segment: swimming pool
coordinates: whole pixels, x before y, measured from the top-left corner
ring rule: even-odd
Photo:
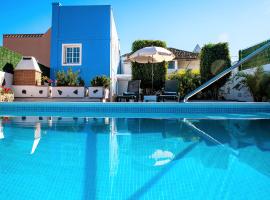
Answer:
[[[270,188],[270,129],[269,104],[261,104],[257,107],[248,105],[240,110],[236,104],[231,104],[225,113],[227,106],[219,105],[208,109],[198,106],[198,110],[187,107],[178,110],[177,105],[174,110],[169,107],[174,105],[168,104],[168,113],[162,112],[167,110],[165,105],[147,104],[154,109],[159,113],[154,115],[144,109],[125,112],[125,109],[134,104],[122,105],[118,112],[112,110],[113,104],[105,109],[101,109],[105,104],[100,104],[99,109],[85,109],[92,105],[84,104],[84,110],[79,104],[75,113],[71,104],[62,104],[61,110],[58,104],[47,105],[43,107],[37,104],[15,104],[8,106],[0,104],[1,123],[0,130],[0,199],[265,199],[269,198]],[[51,110],[54,105],[56,110]]]

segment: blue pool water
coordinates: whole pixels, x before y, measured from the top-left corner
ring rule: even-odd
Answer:
[[[0,199],[66,199],[176,199],[269,199],[270,187],[270,118],[250,119],[241,118],[237,119],[168,118],[123,118],[37,117],[24,117],[19,116],[15,117],[0,117]]]

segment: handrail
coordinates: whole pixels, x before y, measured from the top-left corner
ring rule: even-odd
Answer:
[[[196,94],[212,84],[229,73],[233,70],[237,68],[257,55],[266,49],[270,47],[270,42],[268,42],[268,43],[259,48],[244,58],[239,61],[235,64],[229,68],[228,68],[214,77],[203,84],[185,96],[183,102],[187,102],[189,98],[190,98]]]

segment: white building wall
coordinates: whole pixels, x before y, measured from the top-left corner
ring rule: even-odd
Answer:
[[[122,57],[121,73],[121,74],[125,74],[130,75],[132,74],[132,68],[131,70],[132,66],[132,63],[130,61],[126,61],[127,59],[127,57]]]
[[[117,75],[117,95],[123,95],[123,93],[127,91],[128,83],[128,81],[132,80],[131,79],[131,75],[129,74],[121,74]]]
[[[194,60],[190,61],[186,60],[174,60],[175,62],[175,68],[173,69],[168,69],[168,72],[169,74],[179,70],[181,69],[185,69],[198,70],[200,69],[200,60],[198,59],[199,60]],[[130,61],[126,61],[127,59],[127,57],[122,57],[122,62],[123,60],[121,67],[121,74],[132,74],[132,70],[131,67],[132,63]]]
[[[118,69],[120,65],[120,45],[119,38],[117,32],[113,14],[112,10],[111,12],[111,71],[110,75],[111,81],[111,96],[115,96],[117,92],[116,89],[117,79],[116,74],[117,76]]]
[[[199,59],[197,60],[190,60],[192,61],[184,60],[178,60],[178,69],[184,69],[199,70],[200,68],[200,61]]]

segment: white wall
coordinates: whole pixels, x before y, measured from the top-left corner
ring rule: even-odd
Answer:
[[[80,97],[80,98],[85,96],[85,88],[83,87],[62,87],[58,86],[60,87],[53,87],[51,88],[52,94],[51,94],[53,98],[72,97],[70,98]]]
[[[5,79],[5,86],[7,87],[11,87],[13,82],[13,74],[8,73],[1,71],[0,72],[0,85],[2,85]]]
[[[115,96],[116,94],[116,89],[117,79],[116,77],[118,69],[120,65],[120,45],[119,38],[118,36],[116,27],[112,10],[111,11],[111,71],[110,75],[111,81],[111,89],[110,87],[111,96]]]
[[[131,65],[132,65],[130,61],[126,61],[127,57],[127,56],[123,57],[122,58],[121,73],[122,74],[126,74],[131,75],[132,74]]]
[[[246,101],[250,102],[254,101],[253,97],[249,89],[245,86],[238,83],[244,78],[237,76],[237,74],[238,70],[235,70],[230,78],[223,87],[220,88],[220,95],[226,99],[227,100]],[[256,70],[258,68],[253,68],[245,70],[240,71],[240,72],[248,74],[253,74]],[[270,64],[263,66],[265,72],[270,72]],[[236,84],[240,86],[237,88],[235,88]]]
[[[248,87],[241,85],[237,88],[234,87],[239,84],[239,82],[244,78],[240,77],[237,77],[237,75],[234,75],[226,82],[224,86],[220,88],[219,93],[224,99],[229,100],[240,101],[249,102],[253,102],[254,100],[252,95]]]
[[[12,88],[14,92],[14,97],[39,97],[39,98],[43,97],[48,97],[49,95],[49,87],[45,86],[39,86],[21,85],[13,85]]]
[[[117,95],[122,95],[124,91],[125,92],[127,91],[128,81],[131,80],[131,75],[126,75],[126,74],[124,75],[118,75],[117,78]]]
[[[186,69],[199,70],[200,68],[200,60],[198,59],[196,60],[190,60],[192,61],[184,60],[178,60],[178,69]]]

